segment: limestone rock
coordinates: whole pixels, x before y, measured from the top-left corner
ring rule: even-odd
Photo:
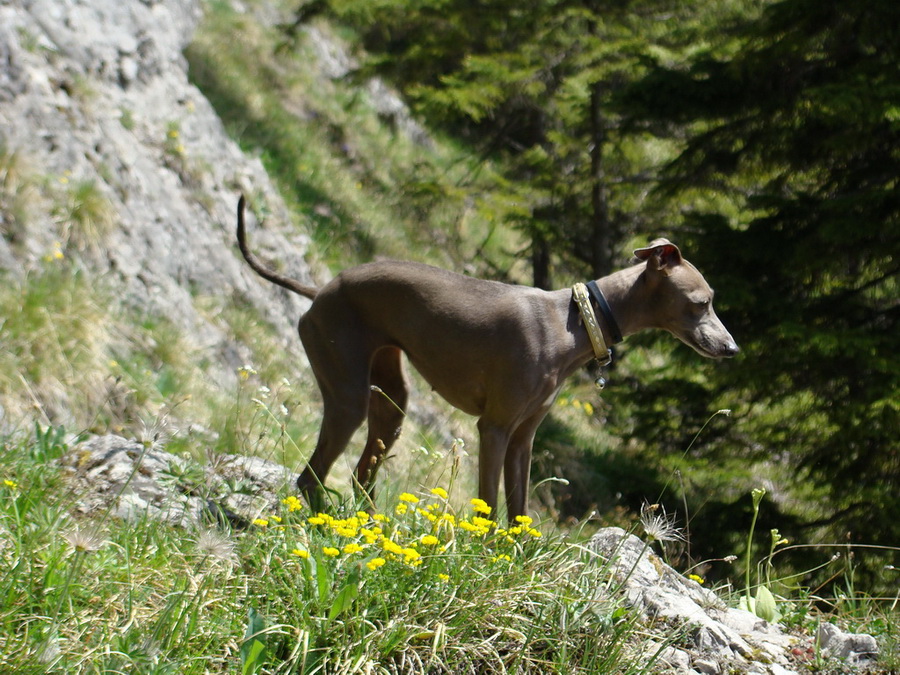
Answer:
[[[212,521],[226,521],[235,526],[246,526],[254,519],[270,513],[278,507],[278,496],[286,487],[294,488],[297,476],[281,465],[264,459],[230,455],[216,457],[205,465],[172,454],[152,444],[145,444],[113,435],[94,437],[74,446],[60,461],[68,470],[78,498],[75,509],[82,514],[96,514],[108,511],[125,520],[137,520],[147,517],[183,527],[194,527]]]
[[[687,631],[691,647],[678,646],[690,656],[689,664],[685,664],[678,654],[670,654],[660,660],[661,664],[669,667],[668,672],[714,675],[721,673],[740,673],[766,675],[788,675],[800,672],[790,658],[791,649],[797,641],[776,625],[771,624],[746,611],[728,607],[711,591],[684,577],[667,565],[641,540],[619,528],[605,528],[592,537],[589,547],[608,561],[628,602],[645,616],[673,627],[682,627]],[[876,651],[875,640],[869,636],[848,636],[832,627],[824,629],[830,652],[847,664],[857,663],[859,659]]]

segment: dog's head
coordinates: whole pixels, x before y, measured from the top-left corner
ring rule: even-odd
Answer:
[[[733,357],[740,351],[738,346],[713,309],[713,290],[695,267],[683,258],[678,247],[666,239],[656,239],[649,246],[633,251],[637,259],[646,263],[646,268],[643,274],[651,296],[652,308],[651,313],[657,327],[668,331],[702,355],[711,358]]]

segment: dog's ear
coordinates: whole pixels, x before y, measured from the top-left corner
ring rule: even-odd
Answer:
[[[659,270],[667,269],[678,265],[682,262],[682,258],[679,248],[666,239],[661,238],[653,241],[648,247],[637,249],[634,252],[635,257],[641,261],[647,261],[649,268]]]

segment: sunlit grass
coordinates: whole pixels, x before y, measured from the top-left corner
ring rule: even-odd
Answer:
[[[228,672],[292,673],[377,671],[400,673],[438,672],[609,673],[648,672],[648,658],[636,658],[628,642],[634,638],[636,617],[616,597],[609,573],[602,562],[525,518],[508,527],[497,526],[485,505],[477,500],[452,506],[453,485],[418,488],[401,494],[385,511],[370,513],[344,502],[329,513],[310,513],[295,496],[286,495],[244,532],[180,530],[152,521],[77,520],[68,512],[73,499],[53,461],[67,449],[60,436],[49,430],[24,443],[4,442],[0,448],[5,473],[0,492],[0,667],[6,672],[107,672],[123,670],[189,673]]]

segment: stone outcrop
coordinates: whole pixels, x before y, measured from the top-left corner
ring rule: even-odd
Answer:
[[[279,493],[296,484],[297,475],[277,463],[260,458],[235,455],[217,456],[205,465],[172,454],[152,443],[145,444],[113,435],[95,437],[76,445],[62,459],[77,497],[74,510],[82,515],[94,515],[108,512],[123,520],[139,520],[147,517],[183,527],[194,527],[222,520],[234,527],[243,527],[277,507]]]
[[[791,636],[778,625],[769,623],[748,611],[728,606],[712,591],[685,577],[663,562],[643,541],[619,528],[604,528],[592,538],[588,547],[608,561],[629,605],[639,610],[647,620],[661,623],[669,628],[684,631],[685,639],[676,646],[659,646],[659,672],[711,675],[742,673],[753,675],[798,675],[809,670],[807,661],[816,651],[815,638]],[[824,660],[832,659],[836,669],[825,672],[844,672],[844,667],[855,667],[866,673],[877,653],[877,646],[872,636],[846,634],[830,624],[823,624],[818,639]]]
[[[189,82],[187,63],[182,53],[202,16],[200,0],[89,1],[85,0],[0,0],[0,150],[10,157],[14,152],[44,188],[28,196],[30,217],[15,223],[9,209],[0,209],[0,267],[19,278],[56,248],[81,259],[91,275],[104,280],[124,302],[151,316],[163,316],[191,336],[209,358],[213,379],[230,383],[247,350],[228,340],[214,312],[198,310],[197,298],[241,299],[270,321],[287,350],[302,354],[293,325],[308,302],[260,282],[237,255],[234,234],[237,197],[243,191],[268,212],[266,227],[254,230],[254,246],[264,255],[276,257],[292,275],[308,279],[306,236],[290,228],[291,219],[258,158],[247,157],[229,137],[216,113],[200,91]],[[53,195],[64,201],[67,189],[87,182],[104,202],[108,227],[94,239],[75,232],[54,215]]]

